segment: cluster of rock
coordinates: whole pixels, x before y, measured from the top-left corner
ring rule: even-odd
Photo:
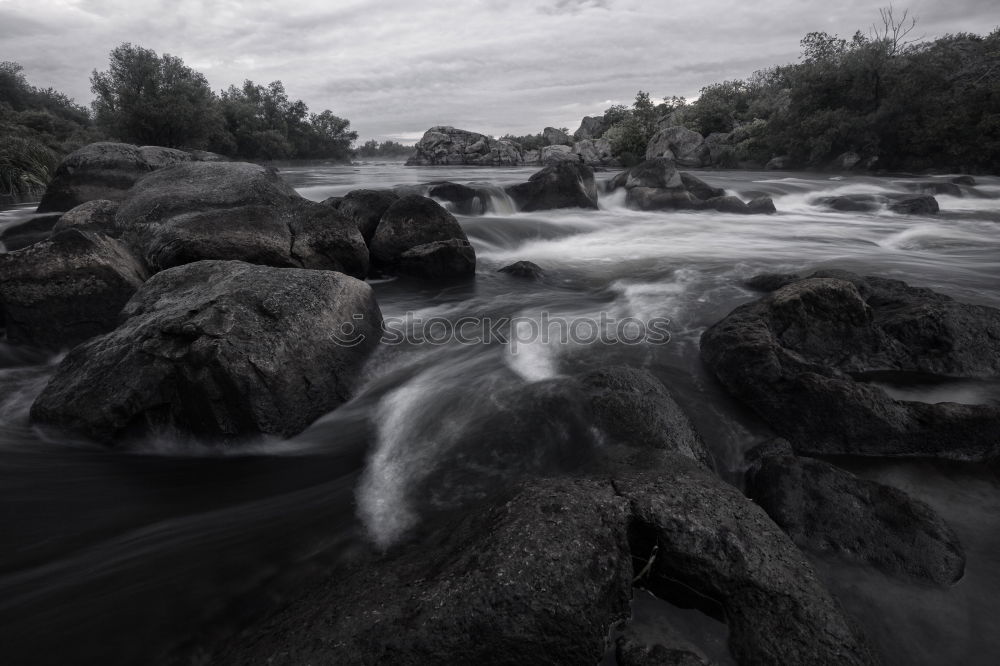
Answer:
[[[35,422],[57,425],[109,443],[161,428],[227,441],[260,435],[291,436],[347,398],[364,360],[381,337],[381,316],[371,288],[363,280],[372,272],[439,279],[466,277],[475,271],[475,253],[454,217],[432,199],[418,195],[385,197],[352,192],[338,207],[304,200],[272,170],[258,165],[182,157],[181,151],[102,143],[78,150],[61,165],[42,207],[74,206],[57,217],[46,238],[0,256],[0,313],[8,342],[56,349],[72,348],[30,411]]]
[[[365,555],[337,570],[271,618],[221,647],[212,663],[471,663],[597,663],[605,651],[609,627],[627,620],[633,586],[644,587],[667,598],[681,584],[717,608],[729,624],[729,649],[738,663],[875,664],[876,658],[795,546],[759,507],[712,473],[702,441],[665,386],[648,373],[624,367],[613,367],[532,385],[514,409],[536,405],[538,394],[565,396],[569,409],[544,411],[563,426],[544,430],[520,427],[514,418],[497,418],[483,425],[482,434],[519,452],[518,460],[553,448],[553,432],[599,432],[601,445],[591,447],[591,459],[574,473],[554,478],[528,478],[501,502],[475,509],[402,547]],[[677,640],[673,650],[692,656],[697,652],[693,645]],[[629,647],[636,652],[656,651],[633,637]]]
[[[623,187],[626,191],[626,205],[637,210],[714,210],[722,212],[742,214],[770,214],[777,211],[770,197],[758,197],[746,203],[734,196],[727,195],[723,189],[711,186],[691,174],[679,171],[673,158],[655,157],[618,174],[609,181],[606,186],[609,193]]]
[[[976,197],[988,196],[975,188],[976,182],[971,176],[958,176],[946,181],[942,180],[926,181],[922,180],[906,181],[898,181],[894,184],[902,191],[896,192],[868,193],[848,193],[816,197],[810,201],[814,205],[842,212],[870,212],[885,210],[904,215],[930,215],[940,212],[940,205],[934,195],[943,195],[957,197],[971,196]]]
[[[461,165],[476,166],[545,166],[563,162],[573,162],[592,166],[619,166],[618,160],[613,156],[610,143],[607,139],[597,138],[576,140],[560,130],[547,127],[542,135],[547,144],[537,150],[526,150],[518,143],[503,139],[497,139],[481,134],[446,126],[438,126],[428,129],[416,145],[414,155],[407,160],[406,165],[413,166]]]

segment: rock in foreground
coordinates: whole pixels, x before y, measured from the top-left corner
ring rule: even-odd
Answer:
[[[730,649],[738,662],[831,665],[873,664],[874,659],[793,544],[760,509],[693,462],[675,456],[656,472],[633,472],[611,479],[549,479],[528,483],[504,505],[480,509],[416,542],[380,557],[370,557],[334,574],[264,624],[229,642],[214,664],[380,663],[598,664],[611,625],[627,616],[632,582],[655,545],[659,555],[642,583],[656,589],[660,581],[680,582],[723,605],[730,625]]]
[[[962,546],[954,532],[931,507],[895,488],[857,477],[828,463],[812,458],[794,456],[788,443],[779,440],[752,450],[749,456],[751,464],[746,476],[748,496],[764,509],[779,526],[803,549],[818,554],[834,553],[848,559],[868,563],[891,575],[910,577],[943,585],[949,585],[959,580],[964,572],[965,558]]]
[[[112,330],[117,323],[119,312],[147,277],[145,270],[126,248],[117,241],[100,234],[70,229],[55,234],[50,240],[40,242],[18,251],[0,255],[0,320],[5,322],[8,342],[19,344],[28,344],[55,349],[73,346],[96,335]]]
[[[116,330],[78,346],[66,356],[30,411],[33,421],[67,428],[106,442],[151,430],[168,429],[213,439],[228,440],[258,435],[292,436],[307,427],[312,421],[347,400],[363,361],[380,339],[381,315],[369,285],[336,272],[263,267],[240,262],[202,261],[164,271],[149,279],[122,310],[123,322]]]
[[[994,404],[924,403],[893,399],[878,383],[963,378],[1000,378],[1000,311],[988,307],[963,304],[943,295],[897,281],[827,270],[789,283],[757,301],[739,307],[704,333],[701,340],[702,359],[729,392],[752,408],[775,432],[789,440],[798,453],[816,455],[830,454],[928,456],[969,460],[989,460],[1000,454],[1000,407]]]

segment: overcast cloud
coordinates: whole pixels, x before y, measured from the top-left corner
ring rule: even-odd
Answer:
[[[745,76],[757,69],[797,60],[801,36],[813,30],[848,36],[876,21],[883,2],[774,0],[764,3],[703,0],[683,3],[649,0],[388,0],[381,2],[301,0],[297,3],[172,0],[0,0],[0,59],[21,62],[32,84],[59,89],[84,104],[90,103],[89,76],[93,69],[106,69],[108,52],[125,40],[179,57],[205,75],[216,90],[249,78],[261,84],[280,78],[293,98],[302,98],[316,113],[327,107],[350,121],[361,137],[413,141],[432,125],[446,124],[494,135],[535,132],[546,126],[576,128],[584,115],[595,115],[613,103],[630,103],[637,89],[647,90],[656,98],[672,95],[694,97],[705,84]],[[917,34],[930,38],[953,32],[989,33],[1000,21],[996,0],[919,1],[897,6],[897,13],[907,6],[918,19]]]

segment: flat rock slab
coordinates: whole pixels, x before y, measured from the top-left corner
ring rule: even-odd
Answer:
[[[381,315],[369,285],[337,272],[263,267],[240,262],[202,261],[163,271],[149,279],[122,310],[123,322],[116,330],[81,345],[68,354],[30,410],[33,422],[62,426],[108,443],[161,428],[211,439],[234,441],[260,435],[291,436],[303,430],[315,419],[347,400],[364,360],[380,339]]]

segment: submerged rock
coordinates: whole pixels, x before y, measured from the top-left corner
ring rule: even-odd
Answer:
[[[166,270],[149,279],[123,308],[120,327],[75,348],[64,359],[30,410],[33,422],[60,426],[108,443],[151,430],[167,429],[227,441],[262,435],[292,436],[349,398],[363,361],[380,339],[381,316],[371,288],[363,282],[332,271],[283,269],[226,261],[202,261]]]
[[[873,212],[884,208],[900,214],[933,214],[939,212],[939,204],[933,196],[925,195],[916,196],[907,194],[895,193],[874,194],[862,193],[833,196],[825,196],[812,199],[809,203],[843,212]]]
[[[899,197],[890,201],[888,208],[893,212],[901,214],[914,215],[919,215],[934,214],[940,211],[940,207],[937,201],[932,195],[924,195],[909,197]]]
[[[895,488],[857,477],[828,463],[812,458],[795,456],[787,442],[779,440],[754,449],[748,456],[750,463],[746,478],[748,496],[766,511],[800,548],[819,554],[833,553],[846,559],[868,563],[891,575],[916,578],[942,585],[949,585],[958,581],[964,573],[965,558],[962,546],[953,530],[926,504]]]
[[[85,202],[97,199],[119,201],[139,179],[156,170],[178,163],[203,159],[185,151],[155,146],[141,147],[129,144],[108,142],[98,142],[83,147],[67,156],[57,168],[38,207],[38,212],[67,211]],[[214,158],[214,154],[206,153]]]
[[[727,196],[724,189],[712,186],[691,174],[678,171],[674,159],[662,156],[650,159],[615,176],[607,184],[606,188],[611,191],[623,186],[626,190],[626,204],[629,208],[648,211],[657,210],[714,210],[722,212],[740,214],[775,213],[773,202],[768,198],[753,202],[752,206],[733,196]]]
[[[120,310],[147,277],[144,269],[125,247],[115,240],[99,234],[72,229],[68,229],[55,234],[52,238],[18,251],[0,255],[0,320],[5,322],[8,341],[15,344],[26,344],[55,349],[70,347],[115,327]]]
[[[498,272],[506,273],[515,277],[531,279],[539,279],[544,275],[544,271],[541,267],[534,263],[529,261],[519,261],[498,269]]]
[[[563,162],[545,167],[531,176],[528,182],[504,188],[519,210],[526,212],[562,208],[582,208],[597,209],[598,193],[592,169],[577,162]]]
[[[7,227],[0,230],[0,242],[8,252],[16,251],[48,238],[60,218],[59,214],[53,215],[37,215],[19,223]]]
[[[463,229],[454,216],[430,198],[413,194],[401,197],[386,210],[371,241],[371,258],[376,267],[387,273],[402,273],[428,278],[442,278],[468,276],[475,272],[475,253]]]
[[[988,307],[963,304],[929,290],[911,287],[902,282],[828,270],[785,285],[760,300],[741,306],[704,332],[701,341],[702,359],[723,385],[803,454],[831,454],[935,456],[954,459],[987,460],[1000,454],[1000,443],[995,434],[1000,423],[1000,406],[988,404],[922,403],[894,399],[871,378],[905,379],[908,375],[944,378],[995,378],[1000,376],[1000,311]]]
[[[201,260],[236,260],[265,265],[335,270],[364,279],[368,270],[368,250],[356,225],[333,208],[303,199],[271,169],[249,163],[189,162],[160,169],[136,184],[118,209],[116,219],[122,238],[145,262],[153,272]]]

